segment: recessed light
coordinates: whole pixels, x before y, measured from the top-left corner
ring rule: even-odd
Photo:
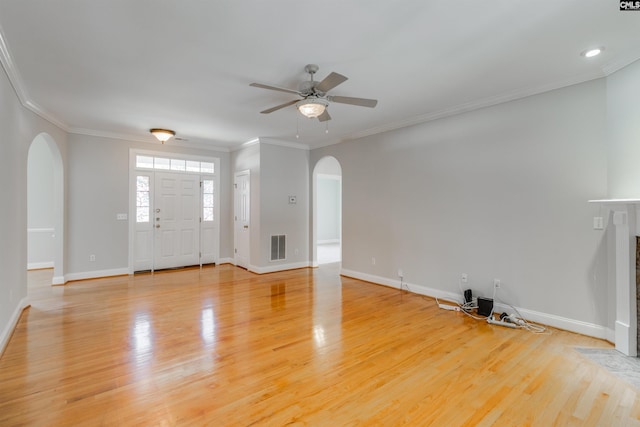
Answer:
[[[581,55],[587,58],[591,58],[596,56],[600,54],[604,51],[604,47],[596,47],[598,48],[594,48],[588,49],[582,52]]]

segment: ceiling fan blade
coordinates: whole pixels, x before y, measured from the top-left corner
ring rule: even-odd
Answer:
[[[373,108],[376,106],[378,101],[374,99],[356,98],[352,97],[336,96],[332,96],[327,98],[332,102],[347,104],[366,107]]]
[[[301,94],[297,91],[291,89],[283,88],[257,83],[251,83],[250,86],[260,88],[278,91],[300,95]]]
[[[261,114],[268,114],[270,113],[286,107],[294,104],[298,102],[298,100],[293,100],[286,103],[273,107],[263,111],[261,111]]]
[[[325,93],[347,80],[348,78],[338,73],[332,72],[323,80],[314,87],[317,91]]]
[[[319,117],[318,115],[318,119],[320,122],[324,122],[332,119],[327,109],[325,109],[325,110]]]

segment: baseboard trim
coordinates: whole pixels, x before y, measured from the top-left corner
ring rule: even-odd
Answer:
[[[609,335],[605,326],[598,325],[578,320],[518,307],[515,307],[526,320],[537,323],[593,337],[608,340]],[[497,310],[501,311],[505,311],[509,313],[513,311],[510,306],[498,302],[495,305]]]
[[[234,259],[232,258],[219,258],[216,262],[217,265],[228,264],[234,264]]]
[[[610,343],[615,344],[615,330],[611,328],[607,328],[606,331],[607,336],[606,337],[605,339],[610,342]]]
[[[0,336],[0,356],[3,354],[16,327],[22,313],[26,308],[30,306],[26,297],[21,299],[13,312],[9,321],[3,330]]]
[[[250,265],[248,267],[248,271],[258,274],[270,273],[289,270],[309,267],[311,263],[307,262],[297,262],[299,263],[281,264],[265,267],[261,267]]]
[[[27,270],[31,270],[44,269],[54,268],[54,264],[55,263],[52,261],[47,262],[27,263]]]
[[[83,272],[75,273],[70,273],[64,276],[64,283],[71,281],[99,278],[116,276],[127,275],[129,274],[129,268],[118,268],[120,269],[100,270]]]
[[[551,314],[536,311],[518,307],[515,307],[526,320],[533,322],[584,335],[606,340],[612,342],[615,334],[611,329],[604,326]],[[462,296],[458,294],[414,284],[403,282],[403,289],[406,289],[413,293],[460,303],[462,302]],[[341,275],[377,284],[400,289],[400,281],[369,274],[346,269],[341,269]],[[501,312],[505,311],[509,312],[513,310],[510,306],[500,303],[495,303],[496,310]]]

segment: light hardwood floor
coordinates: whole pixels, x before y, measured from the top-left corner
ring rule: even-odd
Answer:
[[[581,356],[574,347],[612,347],[606,342],[554,329],[546,336],[488,325],[455,312],[439,310],[429,298],[338,276],[337,265],[257,276],[229,265],[208,268],[75,282],[60,287],[30,286],[31,307],[24,312],[0,363],[0,425],[118,425],[309,426],[404,425],[415,426],[640,425],[640,391]],[[45,271],[29,273],[33,283],[47,280]]]

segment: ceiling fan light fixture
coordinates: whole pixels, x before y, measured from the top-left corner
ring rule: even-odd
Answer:
[[[328,105],[328,101],[320,98],[307,98],[296,103],[296,106],[300,113],[309,118],[316,118],[324,113],[325,110]]]
[[[152,128],[154,129],[150,129],[150,133],[156,137],[160,142],[164,144],[166,141],[175,136],[175,132],[171,130],[156,128]]]

